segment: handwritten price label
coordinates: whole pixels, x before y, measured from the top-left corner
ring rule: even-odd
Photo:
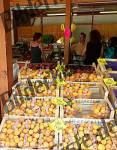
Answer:
[[[58,64],[56,68],[56,70],[60,73],[62,73],[65,69],[65,65],[61,64],[63,65]]]
[[[51,123],[50,122],[50,126],[54,131],[59,132],[60,132],[67,127],[65,126],[64,122],[60,119],[59,118],[55,120]]]
[[[59,78],[60,77],[57,77],[56,81],[55,81],[58,87],[59,85],[59,87],[65,85],[65,81],[64,80]]]
[[[106,78],[105,77],[104,82],[107,86],[112,86],[116,85],[116,83],[113,78]]]
[[[63,106],[68,104],[61,98],[55,98],[57,99],[53,99],[52,102],[53,103],[57,105],[63,105]]]
[[[107,63],[106,64],[106,59],[102,58],[99,58],[98,60],[98,64],[102,65],[106,65]]]

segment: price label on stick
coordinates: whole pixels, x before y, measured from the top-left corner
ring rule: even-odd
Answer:
[[[115,86],[116,84],[116,83],[113,78],[106,78],[105,77],[104,82],[107,86]]]
[[[56,83],[59,87],[65,85],[65,81],[64,80],[59,78],[58,76],[55,82],[56,82]]]
[[[98,64],[102,65],[106,65],[107,63],[105,58],[100,58],[96,61],[98,61]]]
[[[63,105],[63,106],[68,104],[63,100],[64,99],[59,97],[54,99],[53,98],[52,103],[53,103],[57,105]]]
[[[50,122],[50,126],[54,131],[59,132],[60,132],[67,127],[65,126],[64,122],[60,119],[59,118],[55,120],[51,123]]]

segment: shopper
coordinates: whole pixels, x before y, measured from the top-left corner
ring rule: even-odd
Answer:
[[[41,59],[42,53],[42,49],[41,42],[42,34],[40,33],[35,33],[33,37],[33,41],[30,43],[31,53],[31,62],[34,63],[41,63],[42,61],[42,57]]]
[[[92,65],[92,63],[96,63],[97,65],[97,59],[101,56],[102,50],[101,52],[102,48],[101,37],[100,33],[96,30],[92,30],[90,33],[90,39],[88,43],[86,48],[85,59],[85,64],[88,65]]]
[[[83,56],[85,52],[86,48],[86,34],[82,32],[81,31],[78,43],[72,45],[71,47],[72,53],[73,51],[76,55]]]
[[[109,42],[108,46],[109,44],[108,48],[104,51],[104,57],[107,58],[113,59],[117,59],[117,37],[111,37],[109,41]]]
[[[74,44],[71,46],[72,60],[73,63],[78,63],[76,64],[82,65],[84,60],[84,57],[86,49],[86,34],[82,32],[80,34],[79,42],[75,44]]]

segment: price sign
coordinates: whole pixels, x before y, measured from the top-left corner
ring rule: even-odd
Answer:
[[[116,84],[116,83],[113,78],[106,78],[105,77],[104,82],[107,86],[115,86]]]
[[[65,69],[65,65],[61,64],[63,65],[58,64],[56,68],[56,70],[60,73],[62,73]]]
[[[106,65],[107,63],[106,64],[106,59],[102,58],[100,58],[96,61],[98,61],[98,64],[102,65]]]
[[[63,100],[64,99],[59,97],[54,99],[53,98],[52,103],[53,103],[57,105],[63,105],[63,106],[68,104]]]
[[[64,122],[60,119],[59,118],[55,120],[51,123],[50,122],[50,126],[54,131],[59,132],[60,132],[67,127],[65,126]]]
[[[65,85],[65,81],[64,80],[59,78],[60,77],[57,77],[56,81],[55,81],[58,87],[59,85],[59,87]]]

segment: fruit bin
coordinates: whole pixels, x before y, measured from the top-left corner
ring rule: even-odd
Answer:
[[[57,64],[55,63],[43,63],[33,64],[31,63],[27,65],[28,68],[33,69],[54,69],[55,68]]]
[[[107,124],[107,128],[109,132],[109,136],[112,138],[113,142],[116,146],[117,148],[117,125],[115,121],[113,120],[110,121],[105,124]]]
[[[57,73],[53,71],[55,70],[52,71],[48,69],[43,69],[33,70],[29,68],[24,68],[26,67],[22,68],[21,68],[18,75],[18,80],[21,81],[19,80],[32,79],[43,79],[51,81],[54,77],[55,79],[56,74]]]
[[[84,118],[101,119],[113,119],[114,117],[114,110],[111,104],[108,99],[106,100],[100,100],[97,102],[91,102],[87,100],[87,103],[85,100],[85,102],[80,100],[79,102],[79,100],[75,100],[69,101],[68,99],[64,99],[65,102],[67,102],[67,105],[63,106],[60,106],[60,117],[63,118]]]
[[[24,96],[24,97],[17,96],[13,98],[12,97],[12,101],[14,104],[14,109],[12,106],[9,112],[7,113],[8,115],[25,116],[31,116],[35,117],[33,116],[40,117],[59,117],[59,106],[54,104],[52,101],[53,100],[57,97],[31,97],[29,98]],[[6,104],[9,108],[11,103],[10,104],[10,102],[7,102]]]
[[[59,137],[59,142],[60,144],[59,149],[61,150],[64,148],[68,149],[81,150],[89,149],[92,150],[116,150],[117,148],[115,144],[114,143],[113,139],[109,134],[106,121],[107,122],[111,121],[109,120],[104,120],[86,119],[70,119],[66,118],[65,120],[64,118],[64,122],[66,126],[60,134]]]
[[[4,116],[0,128],[0,149],[3,150],[12,150],[21,149],[30,150],[28,149],[48,150],[50,149],[57,150],[58,146],[58,133],[57,133],[50,128],[50,122],[54,120],[53,119],[47,118],[38,118],[28,117]]]
[[[110,92],[110,100],[114,108],[117,108],[117,86],[115,87],[111,87],[109,88]]]
[[[60,96],[64,98],[75,99],[106,99],[108,96],[108,91],[105,85],[103,84],[105,83],[100,82],[102,83],[94,82],[96,83],[88,82],[66,82],[64,86],[62,88],[61,86]]]
[[[66,81],[78,82],[82,81],[80,82],[98,82],[102,81],[103,77],[103,75],[99,72],[101,71],[97,70],[96,66],[84,66],[72,65],[68,65],[67,67],[66,65],[65,73],[64,71],[63,75]]]
[[[14,85],[12,89],[14,95],[21,96],[31,96],[35,97],[33,96],[42,97],[47,97],[51,96],[54,97],[59,96],[59,86],[58,88],[54,82],[50,82],[43,80],[37,80],[29,81],[31,80],[27,80],[24,82],[19,82]]]

